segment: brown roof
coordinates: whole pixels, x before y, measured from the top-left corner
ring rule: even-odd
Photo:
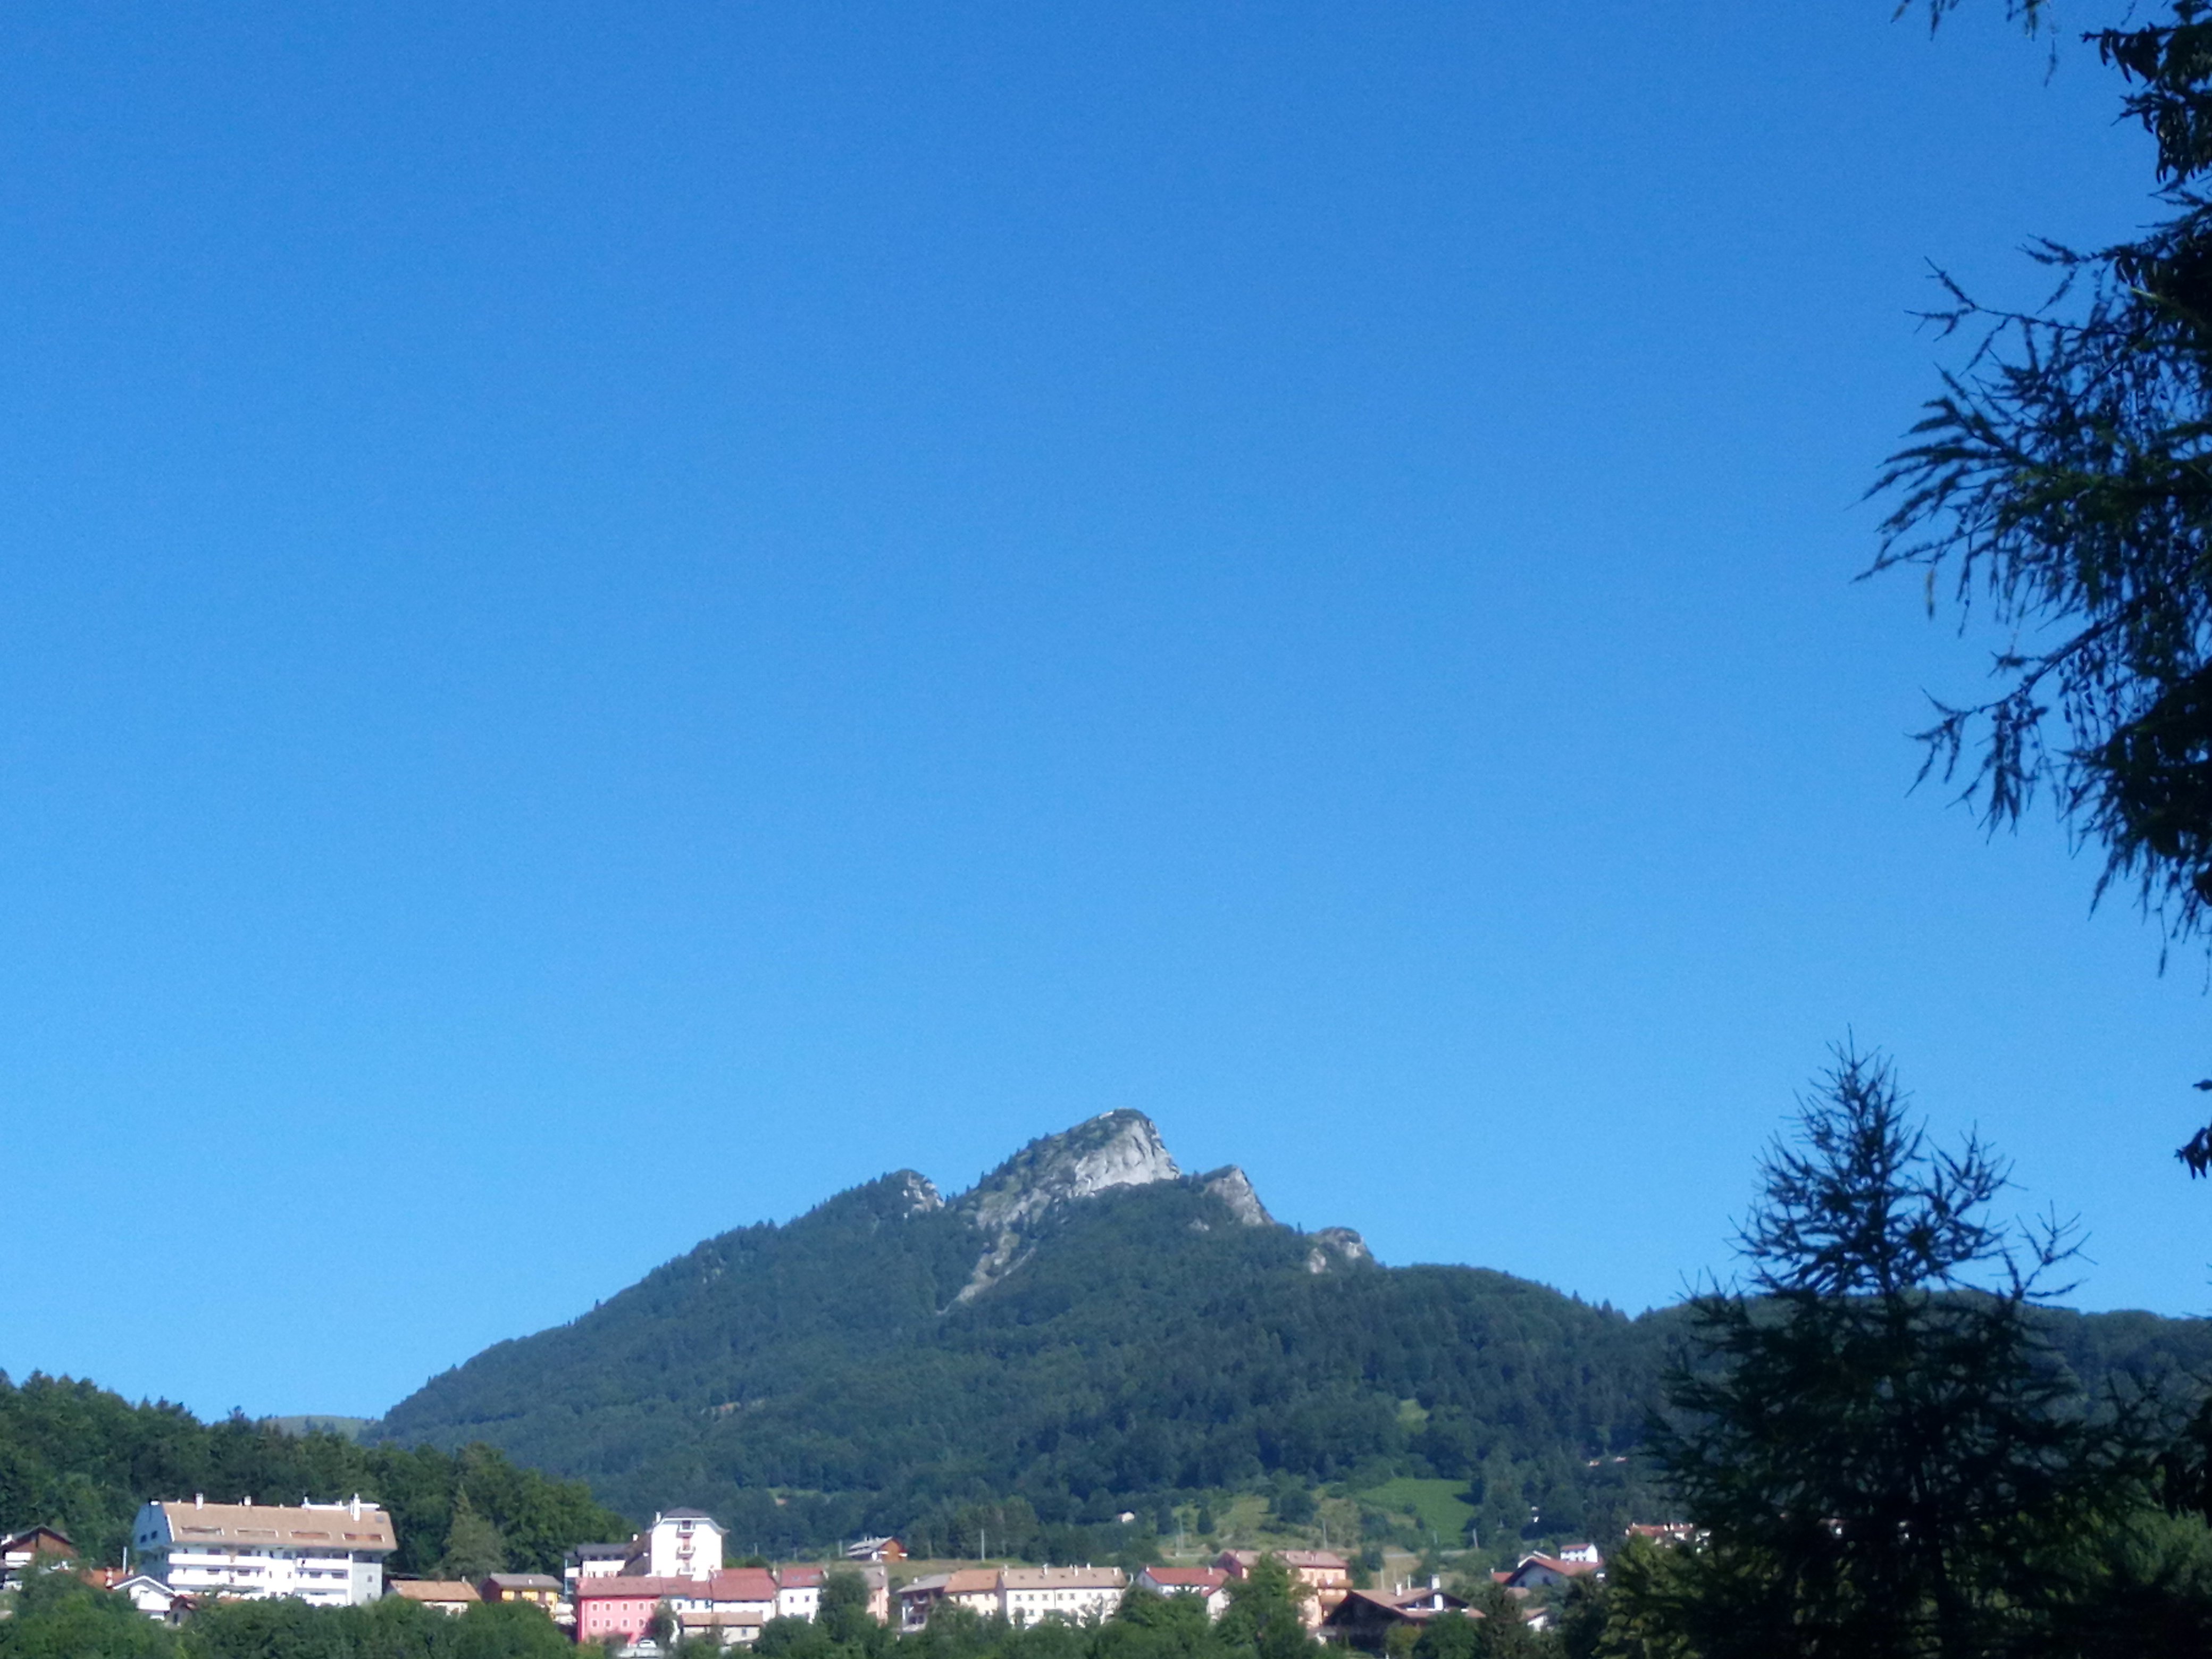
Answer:
[[[76,1547],[67,1535],[51,1527],[38,1525],[0,1539],[0,1553],[15,1553],[27,1550],[37,1554],[74,1554]]]
[[[307,1507],[173,1502],[158,1504],[166,1516],[173,1540],[179,1542],[210,1542],[258,1547],[298,1547],[389,1553],[398,1547],[392,1516],[377,1505],[363,1503],[356,1516],[349,1504]]]
[[[635,1576],[604,1576],[578,1578],[574,1590],[575,1600],[619,1598],[703,1598],[705,1582],[686,1578]]]
[[[1547,1569],[1559,1575],[1571,1577],[1597,1573],[1601,1571],[1601,1564],[1586,1561],[1570,1561],[1537,1553],[1524,1557],[1507,1577],[1508,1583],[1518,1578],[1533,1566]]]
[[[765,1568],[726,1568],[715,1572],[704,1586],[692,1592],[694,1598],[720,1601],[748,1601],[773,1602],[776,1596],[778,1586],[774,1574]]]
[[[779,1586],[784,1589],[819,1587],[826,1582],[826,1570],[821,1567],[800,1565],[781,1567],[775,1570],[775,1575]]]
[[[407,1600],[423,1602],[479,1601],[481,1598],[475,1586],[465,1581],[438,1581],[397,1579],[387,1583],[389,1592]]]
[[[1000,1574],[998,1569],[969,1569],[956,1571],[947,1576],[943,1593],[949,1595],[965,1594],[995,1593],[1000,1588]]]

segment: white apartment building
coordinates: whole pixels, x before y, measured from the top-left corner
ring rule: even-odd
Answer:
[[[999,1575],[1003,1615],[1016,1625],[1034,1624],[1049,1619],[1073,1624],[1094,1623],[1106,1619],[1118,1608],[1128,1585],[1123,1571],[1112,1568],[1042,1566],[1034,1568],[1007,1567]]]
[[[666,1578],[708,1579],[722,1570],[724,1528],[704,1512],[690,1509],[677,1509],[656,1515],[651,1527],[634,1540],[625,1576]]]
[[[176,1593],[267,1598],[290,1596],[320,1606],[356,1605],[378,1600],[383,1592],[383,1558],[397,1547],[392,1517],[378,1505],[356,1497],[347,1503],[291,1506],[209,1504],[198,1494],[190,1502],[149,1502],[134,1522],[132,1547],[148,1572]]]

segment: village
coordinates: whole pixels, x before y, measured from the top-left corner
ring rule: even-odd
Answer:
[[[1396,1650],[1393,1631],[1412,1632],[1447,1613],[1482,1614],[1432,1573],[1425,1581],[1361,1585],[1353,1561],[1333,1550],[1226,1548],[1202,1565],[1139,1566],[913,1562],[897,1537],[868,1537],[842,1546],[829,1561],[732,1565],[726,1559],[726,1528],[702,1510],[672,1508],[625,1541],[581,1544],[568,1551],[562,1575],[496,1572],[471,1581],[386,1577],[383,1563],[399,1544],[390,1513],[364,1499],[291,1505],[211,1503],[199,1493],[189,1500],[147,1502],[133,1524],[131,1559],[122,1568],[77,1566],[75,1544],[55,1528],[39,1526],[0,1540],[0,1589],[16,1589],[32,1571],[66,1570],[127,1598],[144,1615],[174,1626],[213,1600],[291,1597],[317,1607],[357,1606],[392,1595],[450,1615],[487,1602],[534,1606],[580,1645],[600,1646],[617,1659],[653,1659],[673,1644],[750,1649],[775,1620],[817,1620],[834,1579],[842,1578],[848,1604],[902,1635],[920,1632],[947,1610],[1020,1627],[1049,1622],[1094,1626],[1114,1614],[1130,1594],[1195,1598],[1216,1620],[1231,1606],[1234,1586],[1270,1556],[1287,1571],[1307,1626],[1318,1638],[1369,1651]],[[1522,1557],[1514,1566],[1489,1572],[1533,1630],[1547,1627],[1558,1590],[1582,1577],[1602,1578],[1606,1563],[1597,1544],[1583,1542]],[[1659,1542],[1680,1540],[1680,1527],[1633,1525],[1628,1532]]]

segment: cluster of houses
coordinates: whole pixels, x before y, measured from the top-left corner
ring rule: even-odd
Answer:
[[[132,1526],[131,1553],[139,1565],[86,1573],[152,1616],[174,1621],[201,1599],[288,1596],[323,1606],[357,1605],[391,1594],[453,1614],[488,1601],[535,1604],[582,1643],[642,1651],[654,1631],[730,1647],[750,1646],[772,1619],[817,1617],[828,1570],[821,1565],[725,1566],[723,1527],[699,1510],[670,1510],[623,1544],[583,1544],[568,1553],[562,1576],[495,1573],[472,1581],[386,1578],[382,1564],[398,1542],[391,1516],[372,1501],[272,1505],[208,1504],[201,1495],[190,1501],[147,1503]],[[904,1558],[897,1540],[870,1537],[845,1549],[845,1559],[865,1587],[868,1615],[912,1632],[947,1607],[1025,1626],[1049,1620],[1086,1624],[1112,1614],[1130,1590],[1200,1599],[1216,1619],[1229,1607],[1231,1585],[1253,1572],[1263,1553],[1231,1548],[1203,1567],[1146,1566],[1132,1577],[1117,1567],[994,1565],[926,1575],[892,1589],[889,1565]],[[1301,1589],[1303,1613],[1316,1634],[1349,1645],[1380,1650],[1394,1626],[1417,1626],[1469,1606],[1432,1578],[1425,1586],[1354,1589],[1348,1560],[1329,1551],[1273,1551]],[[1597,1547],[1582,1544],[1527,1556],[1492,1578],[1529,1606],[1523,1616],[1540,1626],[1545,1616],[1535,1592],[1603,1571]],[[47,1527],[0,1539],[0,1588],[12,1588],[32,1565],[74,1559],[70,1540]],[[1684,1528],[1636,1526],[1630,1532],[1664,1542],[1686,1539]]]

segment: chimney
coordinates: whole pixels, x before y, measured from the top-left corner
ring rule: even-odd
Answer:
[[[361,1515],[361,1498],[357,1492],[351,1497],[350,1508],[352,1517],[358,1522]]]
[[[204,1493],[195,1492],[194,1505],[195,1509],[204,1508]]]
[[[1429,1580],[1429,1588],[1432,1590],[1440,1589],[1441,1586],[1440,1576],[1431,1575]]]

